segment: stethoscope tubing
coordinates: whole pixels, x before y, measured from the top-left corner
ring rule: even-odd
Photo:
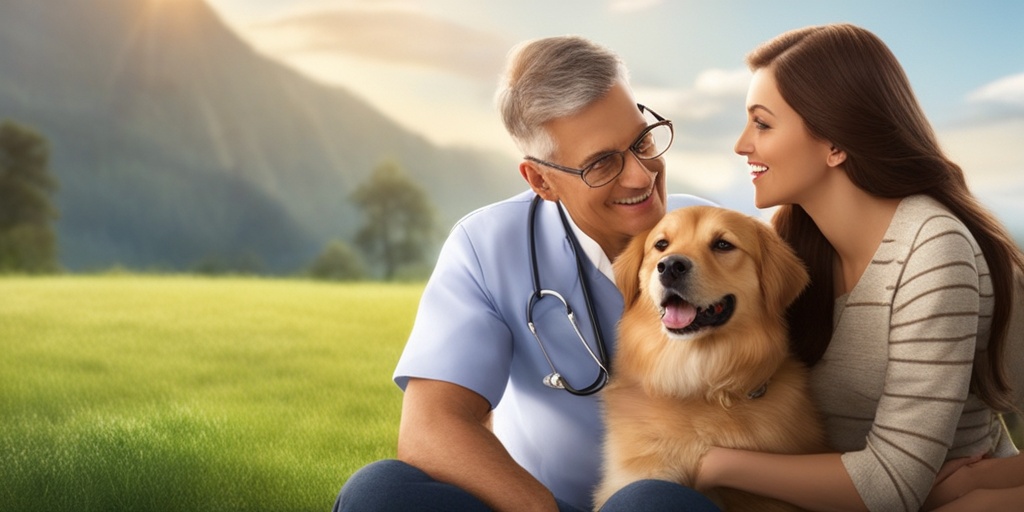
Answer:
[[[596,316],[592,298],[580,255],[582,249],[572,230],[568,220],[560,204],[556,204],[566,235],[569,239],[576,265],[584,300],[594,333],[598,354],[596,354],[586,342],[575,320],[574,312],[564,297],[556,291],[541,289],[536,244],[535,221],[537,211],[542,200],[541,196],[535,196],[531,203],[528,215],[528,230],[531,272],[533,291],[528,299],[526,316],[528,328],[536,339],[547,362],[553,372],[544,378],[544,384],[552,388],[563,389],[574,395],[581,396],[593,395],[604,387],[609,377],[609,360],[598,317]],[[560,300],[565,307],[566,313],[574,330],[599,368],[599,375],[593,383],[582,389],[575,389],[558,373],[537,332],[532,315],[533,306],[545,296],[551,296]]]

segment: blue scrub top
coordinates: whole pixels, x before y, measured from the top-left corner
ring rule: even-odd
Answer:
[[[440,253],[437,263],[424,291],[412,331],[393,378],[403,391],[410,377],[440,380],[457,384],[481,394],[493,406],[493,430],[514,459],[552,491],[556,497],[582,509],[592,509],[591,493],[599,480],[603,427],[598,394],[582,397],[545,386],[542,381],[551,370],[526,322],[527,302],[533,292],[527,222],[530,203],[535,194],[529,191],[470,213],[454,226]],[[543,200],[538,208],[535,229],[541,288],[556,290],[566,298],[575,313],[581,332],[596,355],[598,351],[577,273],[575,259],[555,203]],[[533,314],[535,326],[558,372],[577,390],[588,386],[596,380],[600,371],[568,323],[562,303],[550,296],[536,303]],[[581,252],[584,270],[610,358],[615,350],[615,328],[624,306],[618,288]],[[668,209],[711,202],[690,195],[670,195]]]

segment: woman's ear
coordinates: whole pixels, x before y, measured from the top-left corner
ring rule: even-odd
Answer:
[[[525,160],[521,162],[519,167],[521,174],[535,193],[543,199],[550,201],[558,201],[558,194],[554,192],[549,185],[544,174],[540,170],[534,162]]]
[[[845,151],[836,147],[835,145],[831,145],[830,152],[827,158],[827,164],[831,167],[837,167],[844,163],[847,156]]]

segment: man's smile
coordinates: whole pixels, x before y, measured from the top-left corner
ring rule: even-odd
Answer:
[[[641,195],[628,198],[625,198],[614,201],[615,204],[628,205],[633,205],[641,203],[645,201],[650,198],[653,193],[653,187]]]

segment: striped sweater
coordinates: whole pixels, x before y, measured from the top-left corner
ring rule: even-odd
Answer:
[[[836,301],[833,336],[825,355],[812,370],[812,389],[823,414],[831,447],[843,454],[841,459],[868,508],[874,511],[917,511],[927,496],[939,468],[946,459],[985,453],[1006,457],[1017,453],[999,416],[968,391],[975,351],[985,350],[988,340],[994,300],[987,264],[975,240],[966,227],[943,206],[927,196],[914,196],[903,199],[872,261],[852,291]]]

